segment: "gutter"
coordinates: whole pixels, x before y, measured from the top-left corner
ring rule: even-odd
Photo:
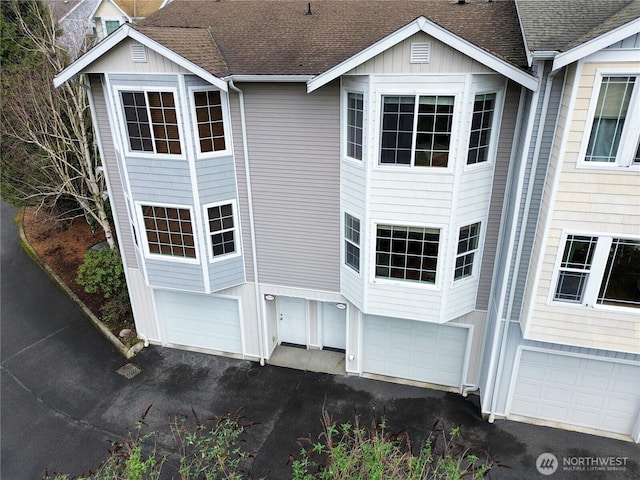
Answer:
[[[255,233],[255,226],[253,204],[249,156],[244,97],[244,92],[234,84],[234,80],[229,78],[228,83],[229,87],[239,95],[239,103],[242,134],[243,150],[245,173],[247,189],[248,208],[250,227],[252,258],[252,267],[254,278],[254,290],[256,305],[256,313],[258,318],[259,340],[259,347],[260,365],[264,367],[266,358],[266,349],[264,344],[266,328],[266,316],[263,310],[264,307],[260,293],[259,279]]]

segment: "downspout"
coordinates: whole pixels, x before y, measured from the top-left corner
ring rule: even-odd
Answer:
[[[265,319],[262,308],[262,301],[260,293],[256,241],[255,238],[255,227],[253,205],[251,180],[249,160],[249,152],[247,140],[247,134],[244,97],[244,92],[234,84],[231,78],[228,82],[229,87],[238,94],[242,135],[244,163],[247,189],[247,197],[250,227],[252,259],[252,265],[254,280],[254,290],[256,306],[256,312],[258,319],[260,365],[264,367],[266,358],[264,344],[264,333],[266,330]]]
[[[518,240],[518,245],[515,258],[515,264],[513,277],[514,283],[518,277],[520,269],[520,262],[522,254],[524,237],[526,233],[526,223],[528,219],[530,211],[532,195],[532,189],[535,179],[539,163],[539,156],[547,113],[552,84],[556,74],[561,70],[557,70],[550,73],[547,78],[537,137],[533,155],[532,166],[528,184],[527,196],[525,200],[525,206],[522,218],[522,226]],[[515,295],[512,290],[508,303],[507,312],[505,316],[505,325],[502,333],[499,356],[493,394],[488,419],[489,423],[494,423],[497,406],[497,400],[503,375],[505,356],[505,350],[508,339],[509,328],[511,323],[511,317]],[[535,116],[535,109],[532,109],[531,115]],[[517,221],[513,226],[514,230],[517,226]],[[544,64],[542,68],[544,72]]]

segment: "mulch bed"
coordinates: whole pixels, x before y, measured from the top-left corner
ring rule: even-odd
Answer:
[[[42,209],[28,208],[24,210],[23,221],[25,235],[32,247],[45,262],[97,317],[101,318],[101,308],[103,300],[101,295],[86,293],[83,287],[75,282],[78,268],[84,261],[85,251],[105,240],[104,232],[99,229],[94,232],[83,218],[77,218],[71,221],[58,222],[54,215]],[[108,326],[117,337],[122,326]],[[133,325],[125,325],[133,330]]]

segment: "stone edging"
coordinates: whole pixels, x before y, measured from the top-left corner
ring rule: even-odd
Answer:
[[[26,252],[43,270],[65,293],[80,309],[89,319],[93,324],[119,351],[125,358],[129,359],[133,358],[136,354],[144,348],[144,343],[142,340],[128,349],[98,318],[46,263],[42,257],[34,250],[25,235],[23,219],[24,215],[24,208],[21,208],[16,219],[21,245]]]

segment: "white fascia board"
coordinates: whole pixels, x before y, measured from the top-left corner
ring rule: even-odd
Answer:
[[[288,83],[305,83],[314,78],[314,75],[264,75],[256,74],[254,75],[232,75],[221,78],[223,79],[221,80],[239,82],[265,82]]]
[[[606,48],[615,43],[623,40],[633,35],[640,33],[640,18],[639,18],[602,35],[586,42],[563,53],[557,55],[553,63],[552,72],[598,51]]]
[[[448,45],[519,84],[533,91],[537,89],[539,81],[533,76],[515,67],[504,61],[430,21],[424,17],[419,18],[339,64],[314,78],[307,83],[308,94],[342,75],[368,60],[390,48],[414,34],[421,31]]]
[[[223,91],[227,92],[227,83],[193,63],[178,55],[176,53],[125,24],[120,28],[106,38],[96,46],[62,71],[53,80],[54,86],[58,87],[80,73],[91,64],[128,37],[135,40],[212,84]]]

